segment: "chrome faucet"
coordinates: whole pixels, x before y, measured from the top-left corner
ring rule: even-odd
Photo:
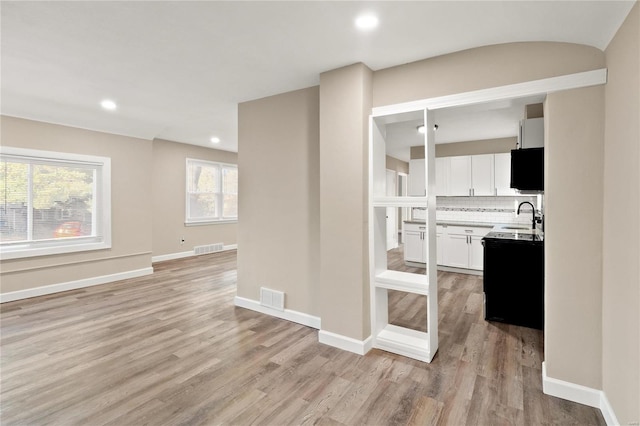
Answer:
[[[536,226],[536,211],[534,205],[530,202],[526,201],[520,203],[517,209],[517,216],[518,214],[519,216],[522,205],[527,204],[529,204],[531,206],[532,210],[532,230],[535,230]]]

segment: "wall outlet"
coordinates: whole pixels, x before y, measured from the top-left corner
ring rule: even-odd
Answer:
[[[184,237],[180,237],[180,243],[182,246],[185,242],[185,238]]]

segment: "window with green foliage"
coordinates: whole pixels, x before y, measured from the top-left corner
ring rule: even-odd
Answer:
[[[3,258],[12,258],[105,248],[110,246],[109,181],[110,160],[106,158],[2,147],[0,154],[0,252]]]
[[[238,198],[238,170],[236,165],[226,164],[193,159],[187,159],[186,167],[187,171],[186,176],[186,223],[191,224],[237,220],[238,212],[237,204]]]

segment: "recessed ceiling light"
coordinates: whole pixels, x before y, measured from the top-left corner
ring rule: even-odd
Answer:
[[[211,137],[210,141],[215,144],[219,143],[221,141],[220,138],[216,137]]]
[[[418,133],[423,134],[425,133],[425,127],[424,125],[421,125],[417,126],[417,129]]]
[[[111,100],[106,99],[102,101],[101,102],[102,109],[103,108],[107,110],[114,110],[118,107],[117,106],[115,102]]]
[[[376,16],[369,14],[365,15],[362,15],[356,18],[355,23],[356,27],[362,30],[370,30],[378,26],[378,19]]]

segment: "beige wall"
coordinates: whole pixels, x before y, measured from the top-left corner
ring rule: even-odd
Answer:
[[[151,141],[57,125],[3,116],[0,123],[2,131],[2,144],[6,146],[111,157],[112,249],[10,260],[1,261],[2,293],[130,271],[150,267],[152,250],[151,203],[151,165],[152,145]]]
[[[386,158],[386,169],[396,171],[396,172],[408,174],[409,172],[409,163],[387,155]]]
[[[577,44],[546,42],[527,42],[495,45],[472,49],[377,71],[374,73],[373,106],[376,107],[487,88],[602,68],[606,65],[603,52],[595,48]]]
[[[484,140],[468,141],[455,143],[437,144],[435,147],[436,157],[460,156],[467,155],[476,155],[496,153],[506,153],[516,148],[517,138],[515,137],[506,137],[508,138],[488,139]]]
[[[371,111],[371,93],[372,71],[361,63],[320,74],[320,291],[320,312],[323,330],[360,340],[367,338],[370,334],[368,253],[368,118]]]
[[[640,204],[640,6],[636,4],[606,51],[608,74],[608,83],[605,90],[606,105],[605,124],[603,266],[603,388],[621,424],[639,423],[640,417]]]
[[[601,390],[602,314],[602,230],[604,127],[604,86],[548,94],[545,106],[545,341],[545,358],[548,376]]]
[[[233,245],[237,243],[237,223],[190,226],[185,226],[186,168],[186,158],[237,164],[237,153],[157,139],[153,143],[152,175],[153,189],[153,214],[152,218],[153,228],[153,255],[157,256],[192,251],[194,246],[217,243],[224,243],[224,245]],[[185,238],[185,244],[180,243],[181,238]]]
[[[285,308],[313,315],[319,315],[317,294],[319,274],[319,87],[306,89],[240,104],[238,112],[239,124],[239,151],[238,155],[240,175],[239,199],[238,266],[238,296],[259,301],[259,290],[261,286],[285,292]]]

